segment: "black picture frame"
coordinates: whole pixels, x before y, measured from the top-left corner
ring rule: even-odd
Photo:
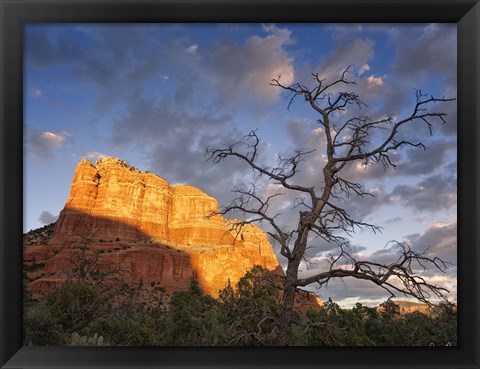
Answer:
[[[62,1],[50,0],[0,0],[1,28],[1,58],[0,191],[0,366],[4,368],[266,368],[479,368],[479,282],[480,278],[479,241],[479,199],[480,51],[480,5],[478,0],[335,0],[301,0],[297,1],[267,0],[256,1],[198,0],[119,1],[99,0]],[[285,348],[221,347],[164,347],[148,348],[124,347],[22,347],[22,292],[23,126],[23,65],[23,24],[35,22],[94,22],[98,23],[137,22],[317,22],[410,23],[449,22],[458,24],[458,138],[458,273],[459,331],[457,347],[380,347]]]

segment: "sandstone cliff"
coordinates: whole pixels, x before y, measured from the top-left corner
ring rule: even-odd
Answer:
[[[27,242],[24,248],[24,263],[32,281],[29,287],[33,294],[43,294],[76,274],[86,272],[81,270],[89,267],[89,272],[118,275],[128,284],[147,283],[169,292],[188,289],[191,278],[197,278],[204,292],[215,297],[230,282],[234,286],[244,274],[256,264],[270,270],[281,269],[267,237],[263,231],[254,225],[246,225],[237,230],[233,226],[236,221],[224,219],[221,215],[211,215],[219,209],[217,201],[197,188],[183,185],[173,186],[163,179],[153,174],[140,171],[116,158],[98,159],[94,165],[85,159],[80,162],[75,171],[69,196],[53,230],[43,244]]]
[[[158,242],[166,241],[188,245],[220,245],[231,244],[233,239],[223,218],[219,215],[209,216],[212,212],[218,210],[218,204],[216,200],[195,187],[187,186],[172,186],[162,178],[147,172],[142,172],[115,158],[98,159],[94,166],[86,159],[82,160],[76,168],[69,197],[56,225],[55,232],[50,244],[54,246],[62,246],[75,235],[94,240],[119,238],[125,240],[154,239]]]

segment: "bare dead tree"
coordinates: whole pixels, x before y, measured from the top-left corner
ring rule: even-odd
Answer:
[[[221,209],[218,213],[224,215],[239,211],[245,218],[244,223],[261,222],[269,225],[268,234],[279,244],[281,255],[287,259],[278,341],[279,345],[288,345],[290,341],[295,292],[297,287],[317,283],[321,286],[325,285],[333,278],[353,278],[367,280],[383,288],[393,296],[397,293],[412,297],[429,304],[432,297],[444,299],[448,290],[430,283],[420,275],[423,270],[433,268],[444,272],[447,266],[444,261],[415,251],[406,243],[396,243],[401,255],[397,260],[388,265],[356,259],[349,247],[347,236],[352,236],[359,229],[368,229],[374,232],[381,230],[378,226],[363,222],[351,216],[348,210],[341,206],[340,200],[354,196],[374,196],[362,183],[353,182],[342,176],[342,170],[350,163],[360,163],[366,166],[379,163],[385,168],[396,166],[389,155],[406,146],[427,149],[423,143],[399,138],[399,134],[405,126],[413,124],[424,124],[431,134],[434,123],[445,123],[446,114],[432,109],[435,104],[456,100],[452,98],[428,96],[417,90],[415,103],[410,115],[400,120],[390,115],[377,119],[364,115],[348,118],[347,110],[366,108],[357,93],[344,91],[356,82],[347,79],[349,66],[336,81],[328,83],[317,74],[313,74],[314,86],[310,88],[300,83],[284,86],[279,77],[272,80],[271,84],[290,93],[288,109],[296,97],[302,97],[319,116],[317,121],[324,132],[326,162],[322,169],[323,181],[316,186],[306,186],[295,181],[300,165],[312,151],[298,150],[286,157],[279,157],[277,165],[272,167],[262,164],[259,159],[260,139],[255,131],[251,131],[238,142],[218,147],[208,147],[205,154],[208,160],[218,163],[228,158],[237,158],[253,169],[257,176],[275,184],[284,191],[291,191],[298,194],[300,199],[295,206],[301,207],[295,229],[288,229],[278,221],[279,214],[272,213],[272,200],[283,193],[278,192],[268,196],[263,195],[255,184],[246,189],[235,188],[238,197],[229,205]],[[338,251],[330,260],[326,270],[306,278],[299,277],[299,267],[305,255],[309,241],[309,235],[317,236],[329,243],[335,244]]]

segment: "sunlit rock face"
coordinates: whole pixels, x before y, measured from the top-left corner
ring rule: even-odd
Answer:
[[[168,239],[168,221],[173,199],[172,188],[165,180],[150,173],[141,172],[118,159],[112,158],[99,159],[94,166],[86,159],[82,160],[76,168],[69,197],[57,223],[54,236],[49,243],[53,245],[62,245],[74,235],[95,240],[106,239],[137,240],[142,238],[155,237],[162,239]]]
[[[195,187],[182,185],[173,187],[172,188],[173,199],[168,218],[168,239],[173,242],[189,245],[219,245],[232,244],[233,238],[224,219],[219,215],[212,216],[213,212],[218,211],[218,204],[216,200]]]

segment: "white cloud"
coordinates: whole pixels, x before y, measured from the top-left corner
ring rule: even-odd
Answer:
[[[104,154],[99,152],[93,151],[89,152],[87,152],[83,157],[91,160],[95,160],[106,157],[107,155]]]
[[[61,148],[65,143],[66,140],[71,136],[69,132],[63,131],[51,132],[53,131],[40,131],[36,130],[33,134],[27,134],[25,141],[25,147],[27,155],[32,155],[32,154],[41,158],[52,158],[53,154],[52,150]],[[28,125],[27,130],[28,132]]]
[[[55,147],[57,147],[63,143],[67,137],[71,135],[67,132],[63,131],[57,132],[53,132],[45,131],[40,134],[41,138],[46,142]]]
[[[190,45],[187,49],[187,51],[189,54],[196,55],[197,49],[198,49],[198,45],[197,44],[194,44]]]
[[[374,54],[374,42],[369,39],[363,39],[358,38],[341,44],[337,47],[321,61],[318,67],[316,68],[321,78],[331,82],[335,81],[349,65],[351,65],[350,72],[358,74],[364,73],[368,61],[371,60]]]
[[[368,64],[364,64],[358,71],[358,75],[360,76],[367,71],[371,70],[370,69],[370,66]]]
[[[367,79],[369,86],[379,86],[383,85],[384,81],[382,77],[377,77],[373,75],[370,75]]]
[[[35,97],[33,98],[38,98],[42,96],[43,94],[43,90],[36,88],[32,88],[30,92],[31,96]]]

